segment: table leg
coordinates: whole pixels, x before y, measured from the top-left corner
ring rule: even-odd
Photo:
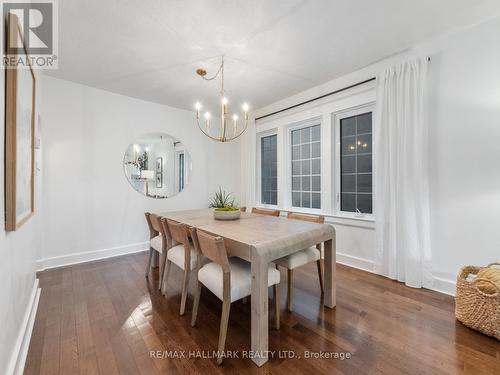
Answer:
[[[268,292],[268,263],[264,261],[254,250],[252,257],[251,268],[252,280],[251,303],[251,348],[254,362],[260,367],[268,360]]]
[[[325,241],[324,246],[324,305],[330,308],[335,307],[336,303],[336,286],[335,282],[336,266],[336,252],[335,239],[331,240]]]

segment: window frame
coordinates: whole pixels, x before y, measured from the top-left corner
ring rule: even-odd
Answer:
[[[333,128],[332,135],[332,146],[334,147],[334,151],[332,154],[332,163],[333,169],[332,173],[333,183],[332,196],[333,208],[333,212],[335,216],[354,219],[364,219],[375,220],[375,192],[374,187],[375,175],[374,160],[376,160],[373,134],[375,114],[375,102],[372,102],[332,113],[332,124]],[[372,214],[346,211],[341,211],[341,202],[340,198],[341,192],[341,148],[340,123],[342,119],[363,114],[371,111],[372,117]]]
[[[285,155],[284,160],[286,166],[284,178],[284,210],[287,211],[315,214],[322,214],[324,209],[323,172],[324,172],[323,165],[323,147],[325,147],[325,141],[323,138],[323,121],[322,116],[315,116],[315,117],[286,126],[285,133],[284,151]],[[320,161],[321,165],[320,170],[321,185],[320,196],[320,208],[311,208],[297,207],[292,205],[292,131],[314,126],[319,126],[320,132]]]
[[[278,128],[274,128],[269,130],[261,132],[256,134],[256,153],[257,157],[256,164],[256,201],[259,207],[274,209],[276,209],[279,207],[280,197],[280,180],[279,173],[280,175],[279,167],[280,169],[279,144]],[[268,137],[271,136],[276,136],[277,146],[277,151],[276,149],[277,157],[277,204],[275,205],[270,204],[266,204],[262,202],[262,182],[261,180],[262,176],[261,172],[262,146],[261,147],[262,138]]]

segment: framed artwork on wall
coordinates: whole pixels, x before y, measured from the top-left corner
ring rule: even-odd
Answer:
[[[157,157],[156,160],[156,188],[163,188],[163,158],[161,157]]]
[[[22,66],[6,68],[5,107],[5,230],[14,231],[31,218],[34,213],[35,154],[34,150],[35,138],[35,104],[36,82],[32,66]],[[7,41],[17,40],[21,42],[26,53],[18,18],[13,14],[9,14],[8,18]],[[13,55],[13,51],[9,49],[9,55]]]

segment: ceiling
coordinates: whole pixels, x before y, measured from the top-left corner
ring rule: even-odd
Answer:
[[[46,72],[53,76],[133,97],[190,110],[198,99],[207,107],[214,106],[219,82],[204,82],[194,72],[199,67],[207,68],[209,75],[217,69],[221,55],[225,55],[226,91],[230,106],[247,101],[252,108],[258,108],[358,69],[383,58],[409,48],[428,38],[454,28],[476,23],[500,13],[500,1],[495,0],[274,0],[104,0],[59,0],[59,70]]]

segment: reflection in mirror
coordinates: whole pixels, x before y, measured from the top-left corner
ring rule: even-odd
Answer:
[[[128,147],[125,153],[124,160],[124,172],[131,186],[137,191],[149,197],[156,198],[168,198],[182,191],[190,180],[192,169],[191,157],[183,144],[175,138],[163,133],[151,133],[141,137]]]

